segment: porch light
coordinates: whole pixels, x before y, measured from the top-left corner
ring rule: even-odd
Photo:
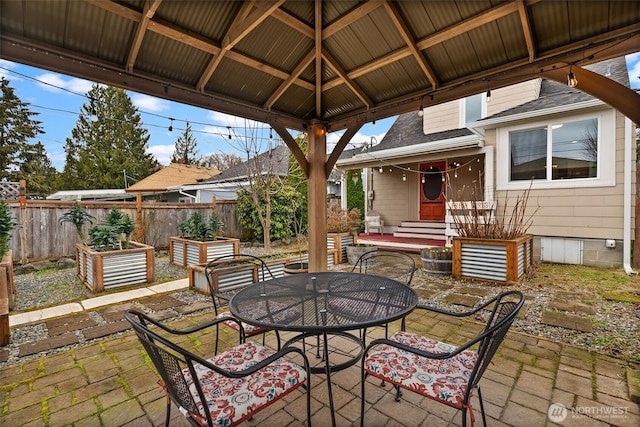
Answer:
[[[354,184],[355,185],[356,185],[359,179],[359,175],[356,173],[354,174],[353,174],[351,178]]]
[[[572,65],[570,65],[570,68],[568,76],[568,86],[573,88],[577,86],[578,82],[573,72],[572,71]]]

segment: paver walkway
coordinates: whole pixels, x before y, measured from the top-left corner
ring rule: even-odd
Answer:
[[[213,316],[208,307],[185,303],[168,294],[159,294],[106,306],[99,306],[65,317],[46,320],[48,348],[68,339],[92,340],[87,344],[44,357],[36,357],[39,343],[26,343],[18,349],[28,360],[0,368],[0,426],[158,426],[164,423],[165,398],[157,383],[158,377],[133,333],[126,332],[121,313],[133,305],[141,307],[178,328],[190,326],[210,320]],[[543,426],[551,424],[549,413],[559,426],[640,426],[640,407],[631,399],[638,398],[638,391],[632,389],[639,381],[629,363],[579,348],[511,331],[485,375],[481,384],[490,426]],[[392,387],[381,388],[378,380],[368,380],[365,426],[461,425],[460,412],[405,391],[401,402],[395,402]],[[452,343],[461,343],[478,332],[480,325],[416,311],[407,318],[407,329]],[[338,426],[359,425],[360,367],[355,366],[333,375]],[[294,393],[281,402],[273,405],[243,425],[295,426],[304,424],[304,400],[301,393]],[[312,379],[313,421],[316,426],[328,425],[330,419],[326,384],[322,375],[314,375]],[[184,342],[203,355],[211,355],[215,337],[209,334],[196,334]],[[174,407],[172,425],[187,426],[181,415]],[[369,329],[367,340],[383,335],[383,329]],[[225,334],[221,339],[226,346],[235,343],[235,335]],[[462,296],[474,296],[474,289],[468,289]],[[273,346],[276,340],[270,335],[267,343]]]

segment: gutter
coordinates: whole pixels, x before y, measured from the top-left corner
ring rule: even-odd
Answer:
[[[632,160],[632,143],[633,139],[632,124],[631,120],[625,116],[624,137],[624,177],[623,200],[623,264],[626,274],[631,275],[635,275],[639,273],[631,268],[631,236],[632,182],[631,170]]]

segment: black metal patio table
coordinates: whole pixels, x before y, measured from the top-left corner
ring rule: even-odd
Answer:
[[[289,345],[309,337],[323,337],[323,356],[325,364],[321,369],[315,368],[314,373],[326,373],[332,421],[335,426],[335,418],[331,386],[331,373],[351,366],[359,361],[364,348],[364,342],[358,336],[349,332],[387,323],[404,317],[416,307],[419,298],[414,290],[402,283],[385,277],[367,274],[344,272],[317,272],[290,275],[257,283],[241,290],[232,297],[229,303],[229,308],[232,314],[242,321],[265,328],[301,333],[290,340],[284,345]],[[328,335],[343,337],[358,344],[360,352],[345,363],[331,365],[328,347]]]

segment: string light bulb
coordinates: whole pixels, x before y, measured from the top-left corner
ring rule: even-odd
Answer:
[[[379,173],[383,173],[383,167],[381,166],[379,166],[379,170],[378,168]]]
[[[170,120],[170,124],[168,128],[168,131],[170,135],[171,135],[171,134],[173,130],[173,126],[172,126],[174,118],[173,120],[173,118],[169,118]]]
[[[403,181],[406,181],[407,177],[406,179],[406,172],[403,172],[403,178],[402,176]]]
[[[423,117],[424,116],[424,112],[423,101],[424,95],[422,98],[421,96],[420,106],[420,110],[419,108],[418,115],[419,117]]]
[[[232,138],[231,131],[231,127],[229,126],[227,126],[229,132],[228,137],[229,140],[233,139]]]
[[[567,82],[568,86],[572,88],[576,87],[578,83],[577,79],[572,71],[572,65],[570,65],[570,68],[569,73],[567,78]]]
[[[491,100],[491,91],[489,90],[487,90],[486,95],[486,102],[490,102]]]
[[[421,179],[422,184],[426,183],[425,182],[425,177],[423,173]]]

